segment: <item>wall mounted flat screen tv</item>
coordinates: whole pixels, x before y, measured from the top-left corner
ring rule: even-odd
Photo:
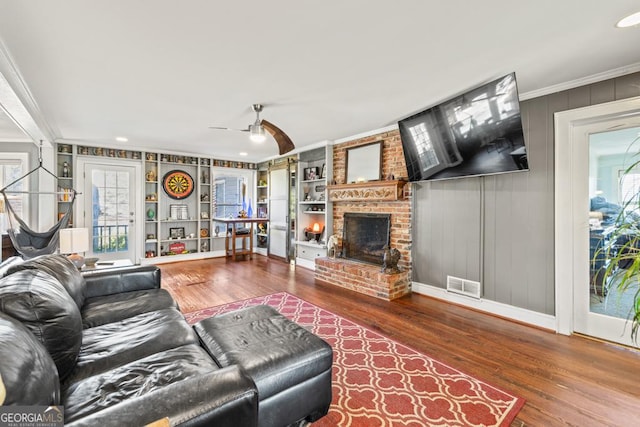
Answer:
[[[410,181],[435,180],[485,175],[528,170],[527,156],[523,132],[515,73],[511,73],[402,120],[398,122],[404,154]]]

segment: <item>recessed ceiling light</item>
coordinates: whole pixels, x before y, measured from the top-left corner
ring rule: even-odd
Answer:
[[[240,152],[239,155],[242,156],[246,156],[249,154],[246,152]]]
[[[128,138],[124,137],[115,137],[116,141],[121,142],[128,142]]]
[[[640,24],[640,12],[636,12],[621,19],[616,25],[616,27],[621,28],[625,28],[633,26]]]

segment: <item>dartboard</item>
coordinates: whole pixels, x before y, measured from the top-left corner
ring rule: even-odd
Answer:
[[[187,197],[194,191],[194,183],[192,177],[186,172],[178,170],[172,170],[164,175],[163,180],[163,187],[168,196],[174,199],[182,199]]]

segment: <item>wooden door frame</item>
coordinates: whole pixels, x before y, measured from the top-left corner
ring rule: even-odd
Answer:
[[[143,194],[144,182],[141,162],[134,160],[101,158],[97,157],[89,157],[79,156],[76,163],[76,170],[81,171],[82,176],[78,175],[76,185],[84,189],[87,179],[84,175],[86,165],[93,164],[109,166],[133,167],[133,178],[134,186],[133,190],[134,204],[136,210],[135,217],[135,230],[131,237],[134,242],[135,247],[131,254],[133,264],[140,264],[143,256],[140,252],[140,247],[144,248],[143,240],[144,226],[144,198]],[[89,220],[85,216],[85,210],[86,198],[92,196],[82,193],[77,196],[74,208],[74,217],[79,226],[86,227]]]

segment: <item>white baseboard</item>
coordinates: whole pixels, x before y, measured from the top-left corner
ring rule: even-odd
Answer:
[[[225,257],[225,250],[221,250],[217,251],[204,252],[185,254],[166,256],[162,256],[150,258],[144,258],[140,260],[140,264],[144,265],[153,264],[153,265],[158,264],[169,263],[174,262],[191,260],[195,260],[218,257]]]
[[[299,266],[315,271],[315,260],[310,260],[298,257],[296,259],[296,265]]]
[[[412,290],[413,292],[471,308],[538,327],[555,331],[557,331],[557,324],[556,317],[551,315],[540,313],[498,302],[484,299],[477,299],[461,295],[448,292],[445,289],[421,283],[412,282]]]

